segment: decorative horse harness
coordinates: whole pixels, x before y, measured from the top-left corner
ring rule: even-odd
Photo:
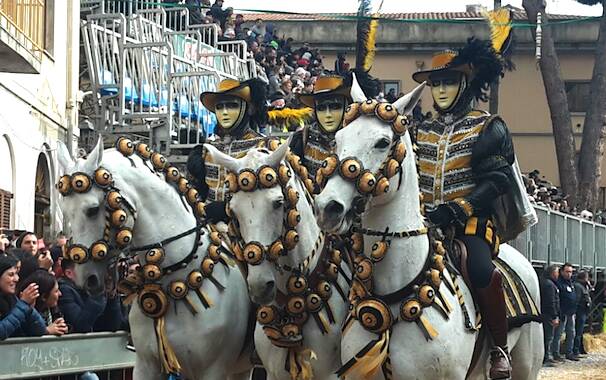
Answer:
[[[453,294],[459,294],[459,301],[463,303],[460,291],[450,275],[444,276],[443,272],[446,267],[453,273],[457,273],[446,259],[446,251],[441,241],[431,234],[430,239],[430,251],[421,272],[408,284],[399,290],[388,295],[380,295],[373,293],[373,266],[384,259],[389,249],[392,239],[405,238],[428,234],[428,229],[424,227],[416,230],[397,232],[368,230],[361,226],[361,215],[365,210],[371,197],[386,194],[390,187],[390,181],[396,174],[400,174],[399,187],[401,183],[401,165],[406,155],[406,147],[401,138],[407,131],[410,121],[406,116],[399,114],[393,105],[370,99],[360,103],[352,103],[346,110],[343,123],[346,126],[361,115],[374,116],[390,125],[395,137],[392,141],[389,153],[376,174],[365,170],[362,163],[356,157],[350,157],[340,160],[336,154],[331,155],[324,161],[316,179],[320,187],[324,187],[328,178],[338,175],[345,180],[354,184],[359,194],[354,200],[352,206],[354,216],[351,239],[352,250],[357,255],[354,259],[354,279],[350,293],[350,313],[343,327],[344,333],[355,319],[368,331],[380,335],[377,339],[370,342],[337,372],[340,377],[344,376],[355,368],[360,367],[365,358],[370,359],[383,355],[384,359],[376,364],[383,367],[384,374],[387,379],[391,378],[391,364],[389,358],[389,338],[392,327],[400,320],[417,323],[428,340],[435,338],[438,334],[431,324],[423,315],[423,309],[432,306],[437,308],[445,318],[449,317],[452,307],[439,289],[442,281]],[[363,255],[364,235],[383,237],[380,241],[374,243],[368,256]],[[393,316],[389,305],[400,302],[400,312],[399,319]],[[466,325],[470,326],[469,318],[466,314]]]
[[[279,292],[277,296],[277,305],[261,305],[257,312],[257,320],[268,338],[275,346],[288,349],[285,370],[291,373],[309,373],[303,368],[307,365],[300,358],[303,341],[302,329],[311,315],[323,335],[329,332],[329,324],[335,324],[335,318],[329,302],[334,287],[343,299],[347,302],[347,296],[337,281],[340,275],[344,277],[349,285],[350,280],[341,266],[343,262],[341,251],[336,248],[336,239],[320,233],[311,253],[298,268],[279,264],[278,259],[294,249],[298,242],[298,235],[295,228],[301,222],[301,217],[296,207],[300,197],[298,191],[289,184],[292,177],[292,170],[283,162],[276,170],[269,166],[263,166],[256,170],[242,169],[238,174],[230,173],[227,178],[228,196],[227,211],[231,218],[229,229],[233,245],[233,250],[239,260],[249,265],[258,265],[265,259],[274,264],[278,271],[290,273],[287,283],[287,295]],[[282,236],[267,247],[258,242],[252,241],[242,246],[243,241],[236,218],[231,214],[229,203],[233,194],[239,191],[251,192],[260,189],[266,189],[280,186],[285,199],[283,230]],[[300,158],[290,152],[287,156],[288,162],[304,185],[306,200],[312,202],[310,194],[314,184],[307,177],[307,168],[300,164]],[[319,254],[319,261],[312,271],[309,266],[312,261]],[[270,150],[276,150],[279,144],[275,140],[269,143]],[[328,321],[321,315],[320,310],[325,310],[328,317]]]
[[[169,297],[176,301],[183,300],[193,314],[200,312],[187,294],[191,291],[196,294],[205,308],[212,307],[212,302],[201,289],[204,279],[210,280],[220,291],[226,289],[213,276],[213,270],[216,264],[220,262],[227,266],[231,261],[229,251],[223,247],[223,239],[219,232],[214,231],[210,233],[210,244],[199,268],[190,272],[185,279],[173,281],[164,289],[160,281],[163,277],[186,267],[195,257],[204,234],[205,218],[205,205],[199,198],[198,193],[176,167],[169,165],[165,157],[156,152],[152,152],[146,144],[133,142],[121,136],[116,143],[116,149],[131,161],[132,167],[136,166],[130,157],[136,153],[153,173],[163,173],[166,181],[176,186],[180,196],[186,200],[196,217],[196,226],[184,232],[156,243],[140,247],[130,247],[133,236],[132,227],[136,220],[136,210],[120,192],[114,183],[112,175],[109,171],[101,167],[96,169],[92,177],[82,172],[62,176],[56,186],[63,197],[75,193],[87,193],[95,186],[104,192],[105,206],[105,226],[102,239],[95,242],[89,248],[79,244],[69,244],[65,256],[77,264],[82,264],[91,259],[98,262],[106,260],[110,251],[115,249],[126,252],[126,257],[116,257],[115,260],[126,260],[132,253],[145,252],[143,265],[140,271],[126,277],[116,269],[119,279],[117,289],[127,296],[127,303],[136,295],[142,313],[154,320],[164,370],[169,373],[179,373],[180,366],[164,332],[164,318],[169,306]],[[180,261],[165,267],[160,267],[166,256],[164,246],[193,233],[196,234],[193,246],[188,255]],[[128,228],[129,214],[133,223]],[[112,235],[116,243],[112,244]]]

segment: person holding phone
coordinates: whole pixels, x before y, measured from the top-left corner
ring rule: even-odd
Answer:
[[[17,265],[18,261],[13,257],[9,255],[0,255],[0,341],[12,337],[35,336],[42,336],[47,333],[46,325],[43,319],[34,306],[39,296],[39,287],[36,283],[32,283],[23,288],[21,292],[17,293],[17,284],[19,277]]]
[[[20,285],[23,290],[32,284],[37,284],[39,295],[34,305],[36,309],[42,316],[46,322],[48,334],[60,336],[68,332],[68,327],[62,316],[56,314],[53,316],[52,310],[57,309],[59,299],[61,296],[57,280],[52,274],[47,271],[39,268],[26,278]]]

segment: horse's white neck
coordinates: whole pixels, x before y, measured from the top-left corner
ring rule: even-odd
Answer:
[[[150,185],[148,181],[138,181],[132,185],[136,192],[136,199],[137,219],[133,231],[133,246],[139,247],[160,242],[166,239],[180,234],[191,229],[196,226],[196,219],[179,198],[177,192],[166,183],[158,182]],[[164,246],[166,256],[161,266],[165,267],[180,261],[188,255],[193,247],[196,234],[192,233]]]
[[[378,231],[384,231],[388,227],[390,232],[397,232],[417,230],[424,227],[423,218],[420,211],[419,189],[414,156],[410,140],[405,138],[408,154],[402,165],[402,182],[398,189],[399,175],[394,176],[390,181],[390,187],[396,188],[395,192],[385,195],[383,199],[372,199],[367,210],[362,216],[362,227]],[[428,240],[426,235],[414,237],[391,239],[391,245],[384,259],[375,265],[373,272],[375,290],[379,294],[387,294],[400,289],[414,279],[422,269],[428,255]],[[372,245],[381,238],[365,236],[365,252],[370,253]]]
[[[297,179],[291,182],[300,195],[297,207],[301,217],[301,221],[297,228],[297,232],[299,235],[299,242],[293,250],[288,253],[291,266],[296,267],[303,264],[306,259],[311,255],[321,231],[317,224],[313,209],[307,200],[305,194],[305,189]],[[276,276],[278,290],[286,294],[286,285],[290,273],[285,272]],[[319,260],[322,246],[319,249],[308,263],[307,268],[310,272],[317,266]]]

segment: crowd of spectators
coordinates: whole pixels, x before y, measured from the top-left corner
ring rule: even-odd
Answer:
[[[63,253],[67,240],[63,233],[58,234],[55,241],[47,249],[47,244],[30,231],[12,232],[0,235],[0,340],[13,337],[52,335],[60,336],[69,333],[80,333],[110,331],[115,331],[127,328],[126,313],[115,289],[108,282],[105,293],[92,295],[76,285],[75,263],[63,257]]]
[[[544,357],[543,362],[544,366],[552,367],[565,360],[578,361],[587,355],[583,343],[583,334],[586,322],[593,308],[592,295],[594,289],[588,272],[580,271],[576,273],[576,278],[573,282],[573,266],[567,262],[560,268],[556,265],[552,265],[546,268],[544,278],[541,284],[541,306],[544,334]],[[565,340],[562,348],[560,344],[560,338],[565,332]]]
[[[257,77],[266,83],[272,108],[299,107],[295,94],[312,92],[316,78],[325,70],[319,50],[310,47],[308,43],[303,43],[300,48],[293,48],[293,39],[280,34],[278,29],[271,23],[266,23],[261,19],[257,19],[253,22],[246,22],[243,14],[234,14],[234,9],[230,7],[224,8],[224,0],[215,0],[213,4],[208,0],[164,0],[169,3],[184,3],[189,9],[189,24],[204,24],[215,23],[219,29],[219,40],[244,40],[247,44],[249,58],[253,58],[256,62]],[[342,53],[336,70],[348,70],[349,66],[345,61],[345,57]]]
[[[600,210],[595,214],[588,210],[581,210],[568,204],[568,196],[563,192],[561,188],[557,187],[547,180],[542,178],[538,170],[534,170],[527,174],[523,175],[523,178],[527,193],[531,203],[548,208],[551,210],[568,214],[591,221],[595,221],[599,223],[605,224],[606,220],[606,213]]]

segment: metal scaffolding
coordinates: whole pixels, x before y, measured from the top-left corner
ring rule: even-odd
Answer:
[[[203,107],[199,99],[200,92],[215,90],[217,83],[224,78],[243,80],[251,78],[255,72],[254,60],[248,57],[246,43],[242,41],[219,41],[217,26],[213,24],[201,25],[189,25],[188,8],[175,8],[165,9],[149,2],[123,1],[86,0],[81,2],[83,11],[88,13],[82,23],[82,44],[87,63],[95,114],[89,116],[95,130],[107,140],[115,139],[119,135],[129,135],[138,140],[144,140],[155,149],[170,157],[172,162],[181,163],[185,162],[189,149],[202,142],[214,129],[216,122],[213,114]]]

